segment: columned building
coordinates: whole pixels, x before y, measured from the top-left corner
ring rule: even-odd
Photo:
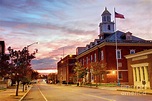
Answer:
[[[57,64],[57,69],[58,73],[57,74],[57,78],[60,82],[61,83],[73,83],[74,81],[74,70],[76,59],[75,60],[76,55],[67,55],[67,56],[60,60]]]
[[[110,73],[97,76],[93,75],[92,70],[88,71],[87,78],[88,82],[99,82],[104,83],[119,82],[119,81],[124,83],[128,82],[128,73],[127,60],[124,56],[129,54],[133,54],[147,49],[151,49],[152,47],[152,41],[139,38],[135,36],[130,32],[114,31],[114,22],[111,21],[111,14],[106,7],[104,11],[101,15],[101,23],[99,24],[100,34],[99,32],[99,37],[98,39],[94,39],[94,41],[90,43],[83,47],[77,48],[77,55],[76,59],[80,62],[81,62],[83,66],[89,69],[91,68],[91,63],[94,62],[98,62],[102,65],[105,65],[106,71],[110,72]]]
[[[128,73],[129,83],[130,85],[134,85],[134,87],[141,88],[141,87],[144,88],[144,87],[147,88],[151,88],[152,90],[152,77],[151,79],[152,75],[152,49],[150,49],[148,50],[142,51],[134,54],[128,55],[125,56],[127,60],[128,64]]]

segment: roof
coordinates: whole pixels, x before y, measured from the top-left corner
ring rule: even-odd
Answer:
[[[145,55],[152,54],[152,49],[147,49],[149,50],[146,50],[132,54],[126,55],[126,57],[125,55],[126,59],[137,57]]]
[[[131,44],[135,43],[133,44],[139,43],[148,44],[152,44],[152,40],[145,40],[143,39],[132,35],[132,33],[128,32],[126,33],[120,31],[116,31],[116,32],[112,34],[108,34],[110,35],[104,39],[99,40],[100,42],[96,44],[92,44],[95,43],[96,38],[94,41],[95,42],[90,42],[89,46],[90,45],[94,45],[92,47],[88,48],[86,47],[83,51],[79,52],[79,54],[78,55],[92,48],[105,42],[110,43],[115,43],[115,39],[117,38],[117,43],[124,43]],[[124,39],[124,35],[126,38],[127,33],[129,33],[131,35],[131,39],[129,40],[128,41],[125,37]]]
[[[115,41],[115,39],[117,35],[117,41],[120,42],[126,41],[126,39],[124,39],[120,36],[122,36],[126,33],[119,31],[115,31],[117,32],[110,35],[110,36],[103,40],[108,41]],[[128,40],[128,42],[131,41],[131,42],[136,41],[146,41],[143,39],[139,38],[135,36],[132,36],[132,40]],[[116,36],[114,35],[116,34]]]
[[[107,10],[106,6],[105,9],[103,13],[102,12],[102,16],[105,15],[111,15],[111,13]]]

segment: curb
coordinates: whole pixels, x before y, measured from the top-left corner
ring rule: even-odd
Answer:
[[[22,101],[24,98],[28,93],[32,87],[32,85],[28,90],[21,98],[19,101]]]
[[[117,91],[120,91],[129,92],[142,93],[150,95],[152,95],[152,93],[139,91],[135,91],[127,90],[123,90],[117,89]]]

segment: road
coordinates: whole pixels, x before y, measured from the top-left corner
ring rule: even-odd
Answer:
[[[140,94],[128,95],[124,95],[124,92],[111,90],[94,89],[92,88],[77,87],[67,86],[53,85],[49,84],[35,84],[27,95],[22,101],[152,101],[152,95],[144,95]]]

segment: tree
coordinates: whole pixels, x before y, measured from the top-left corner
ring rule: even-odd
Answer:
[[[106,71],[106,64],[105,64],[98,62],[93,62],[92,61],[91,66],[92,71],[91,71],[93,75],[97,77],[98,76],[105,74],[108,74],[110,72]],[[96,82],[96,88],[98,86],[97,83],[97,79]],[[100,81],[100,80],[99,79],[99,81]]]
[[[47,83],[49,83],[56,84],[57,80],[57,74],[55,73],[50,73],[48,74]]]
[[[39,77],[39,73],[36,71],[32,70],[31,76],[31,80],[38,79]]]
[[[79,82],[81,78],[82,80],[87,74],[87,69],[85,67],[84,68],[80,62],[76,62],[75,65],[74,71],[75,71],[77,78],[77,84],[78,82],[81,83]]]
[[[27,70],[30,68],[28,68],[30,65],[31,60],[35,58],[35,53],[36,55],[37,51],[34,51],[34,52],[30,54],[27,48],[28,47],[24,47],[21,51],[19,50],[17,51],[13,49],[10,47],[8,49],[9,52],[9,56],[11,61],[9,67],[10,65],[11,71],[11,75],[10,73],[11,78],[15,80],[17,82],[16,91],[16,96],[18,96],[19,82],[21,81],[23,82],[27,80],[26,75],[27,77]]]

